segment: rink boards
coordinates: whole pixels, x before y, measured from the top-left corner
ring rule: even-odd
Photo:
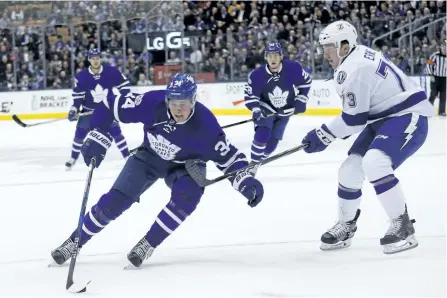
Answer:
[[[67,116],[67,112],[72,104],[71,89],[65,89],[61,90],[30,91],[8,92],[4,92],[0,93],[0,120],[10,120],[12,114],[17,114],[23,119],[39,119],[62,118]],[[250,112],[243,103],[245,83],[224,83],[198,84],[198,100],[212,110],[215,115],[249,115]],[[333,80],[314,80],[309,93],[309,100],[305,114],[308,115],[336,115],[340,113],[342,101],[336,92]],[[429,77],[423,76],[414,76],[413,79],[425,89],[428,95],[430,91],[430,84]],[[132,87],[132,92],[141,93],[153,90],[163,89],[164,86],[159,85],[157,86]]]

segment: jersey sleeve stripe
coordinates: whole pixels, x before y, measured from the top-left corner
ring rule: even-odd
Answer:
[[[309,98],[307,96],[301,95],[297,95],[299,96],[296,96],[295,100],[299,100],[300,102],[307,103],[307,102]]]
[[[311,84],[304,84],[306,85],[301,85],[295,87],[297,88],[307,88],[311,87]]]
[[[400,112],[413,106],[426,99],[427,97],[425,91],[420,91],[415,93],[410,96],[404,101],[386,110],[368,117],[368,120],[375,120],[389,116]]]
[[[368,120],[368,116],[369,112],[364,112],[353,115],[342,112],[342,118],[345,123],[349,126],[357,126],[366,124]]]
[[[255,95],[249,95],[245,94],[245,98],[260,99],[260,97]]]
[[[82,92],[72,92],[72,95],[83,95],[87,92],[84,91]]]
[[[117,88],[119,89],[125,85],[128,85],[129,83],[129,81],[127,80],[125,81],[121,84],[116,87]]]
[[[258,102],[260,101],[256,99],[252,99],[250,100],[245,100],[244,102],[245,104]]]
[[[223,164],[218,164],[220,163],[215,162],[216,165],[222,168],[226,168],[230,166],[230,165],[234,163],[234,162],[240,153],[241,154],[243,153],[238,150],[236,153]]]
[[[245,166],[248,164],[248,161],[246,157],[241,157],[237,159],[232,163],[232,164],[225,168],[220,168],[221,171],[225,174],[230,169],[232,170],[244,167]],[[236,168],[235,166],[236,164]]]
[[[114,105],[114,111],[113,109],[115,119],[119,122],[121,122],[119,118],[118,111],[118,105],[121,98],[121,95],[118,95],[115,100]]]

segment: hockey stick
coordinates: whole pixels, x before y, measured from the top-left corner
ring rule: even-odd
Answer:
[[[23,127],[30,127],[35,126],[52,123],[55,122],[67,119],[68,117],[61,118],[37,123],[31,124],[27,124],[22,121],[17,115],[13,114],[12,117],[13,120],[18,124]],[[80,117],[88,115],[91,115],[93,112],[94,111],[91,111],[77,115]]]
[[[220,127],[223,129],[228,128],[242,124],[243,124],[255,121],[253,120],[255,119],[248,119],[246,120],[222,126]],[[143,146],[139,146],[139,147],[132,149],[129,153],[130,155],[134,153]],[[267,118],[278,114],[274,113],[269,115],[263,118]],[[291,111],[291,109],[288,109],[284,111]]]
[[[243,124],[255,121],[254,120],[253,118],[251,119],[250,119],[234,123],[222,126],[221,128],[223,129],[228,128],[242,124]],[[294,109],[295,108],[291,108],[283,111],[286,115],[287,114],[293,111]],[[272,113],[262,118],[268,118],[272,116],[279,115],[276,113]]]
[[[189,160],[185,162],[185,167],[188,173],[196,182],[200,187],[206,187],[213,184],[226,179],[232,176],[234,176],[243,171],[247,171],[259,166],[267,164],[278,159],[296,152],[301,150],[307,148],[308,144],[302,144],[265,159],[261,162],[256,164],[251,164],[241,169],[234,171],[211,180],[206,179],[206,178],[202,173],[198,163],[203,163],[202,161],[194,160]]]
[[[85,213],[87,203],[89,194],[92,177],[94,168],[95,168],[96,160],[93,158],[91,161],[85,187],[81,208],[75,239],[75,247],[74,252],[71,259],[70,264],[68,275],[67,277],[66,288],[69,292],[74,293],[79,293],[86,292],[86,287],[91,281],[80,283],[74,283],[73,278],[76,261],[79,250],[79,244],[82,226],[83,224]]]
[[[249,123],[254,121],[253,117],[252,119],[242,120],[244,121],[237,122],[230,124],[222,126],[221,128],[224,129],[228,128],[242,124]],[[267,116],[263,118],[266,118],[276,115],[275,112],[274,114],[267,115]]]

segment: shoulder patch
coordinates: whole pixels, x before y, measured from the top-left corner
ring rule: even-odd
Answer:
[[[337,76],[337,82],[338,84],[342,84],[345,80],[347,77],[347,76],[346,72],[342,71],[340,71]]]

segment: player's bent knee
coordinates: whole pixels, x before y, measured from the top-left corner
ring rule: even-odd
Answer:
[[[110,191],[102,196],[98,202],[92,209],[99,220],[100,218],[104,222],[109,222],[117,218],[136,201],[130,197],[125,195],[117,190],[111,189]]]
[[[256,128],[254,139],[258,142],[264,144],[265,144],[269,141],[272,132],[270,128],[261,126]]]
[[[171,200],[170,204],[181,212],[185,217],[191,214],[196,208],[205,190],[199,186],[191,177],[187,176],[183,176],[177,180],[174,184],[172,188],[172,193]]]
[[[361,189],[363,183],[365,179],[365,174],[362,168],[362,156],[355,154],[350,154],[340,167],[338,173],[338,180],[339,184],[346,188],[353,189]]]
[[[274,137],[270,139],[267,145],[265,150],[265,154],[269,155],[274,151],[275,151],[278,145],[279,141],[276,137]]]
[[[369,181],[375,181],[384,177],[390,175],[394,173],[392,166],[392,161],[390,157],[382,151],[377,149],[372,149],[367,151],[367,152],[363,158],[363,169]]]

